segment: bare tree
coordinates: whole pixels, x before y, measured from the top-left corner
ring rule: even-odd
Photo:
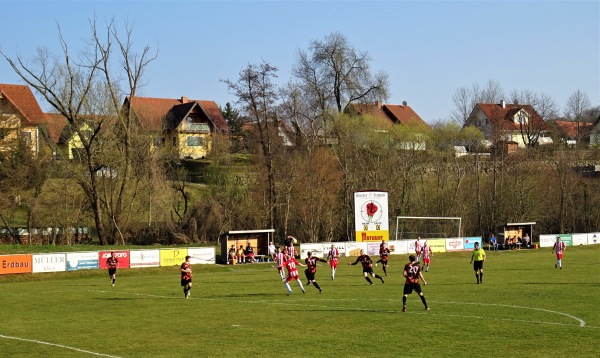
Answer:
[[[558,107],[553,98],[546,94],[539,94],[530,90],[513,90],[510,94],[510,99],[513,104],[528,104],[534,107],[536,110],[544,120],[552,120],[558,118]]]
[[[78,136],[83,147],[83,161],[86,168],[85,175],[78,176],[77,180],[88,200],[93,214],[100,242],[105,245],[114,240],[117,235],[123,210],[134,158],[132,151],[133,136],[132,132],[134,123],[131,109],[121,109],[123,95],[135,96],[145,69],[155,57],[151,55],[149,47],[144,47],[141,53],[135,53],[132,44],[132,29],[126,25],[125,36],[121,36],[113,19],[106,26],[106,32],[99,31],[94,18],[90,23],[91,36],[90,47],[73,57],[59,27],[58,35],[63,57],[53,57],[46,51],[40,50],[34,60],[35,66],[30,66],[28,61],[19,55],[14,59],[1,52],[13,69],[26,83],[37,90],[53,108],[65,117],[70,127]],[[115,156],[102,155],[108,143],[103,137],[107,133],[117,140],[111,144],[123,156],[119,164],[114,161]],[[119,70],[113,71],[112,66],[118,63]],[[110,229],[107,236],[106,223]]]
[[[388,76],[384,73],[373,74],[370,67],[370,58],[367,52],[361,52],[354,48],[343,34],[336,32],[327,35],[322,41],[316,40],[311,43],[308,53],[304,51],[298,51],[297,61],[292,73],[299,79],[303,89],[307,92],[313,106],[320,108],[323,115],[328,107],[333,106],[338,112],[342,112],[350,103],[359,102],[370,102],[387,99],[389,89]]]
[[[462,126],[465,124],[470,114],[474,107],[475,103],[472,95],[468,88],[462,87],[455,91],[452,97],[455,107],[455,109],[451,111],[450,117],[453,121]]]
[[[245,113],[254,124],[257,131],[264,165],[267,174],[268,184],[268,214],[270,227],[274,227],[275,221],[277,217],[276,193],[274,159],[275,146],[277,137],[272,129],[277,117],[276,110],[276,103],[278,99],[278,90],[272,80],[277,77],[278,69],[268,63],[264,62],[258,65],[250,64],[240,72],[239,79],[235,82],[228,80],[224,81],[232,93],[236,95],[238,99],[237,103],[241,105]]]
[[[591,107],[591,104],[589,98],[586,93],[585,93],[580,90],[577,90],[569,97],[565,106],[565,117],[566,117],[573,121],[581,121],[584,113],[587,110]]]

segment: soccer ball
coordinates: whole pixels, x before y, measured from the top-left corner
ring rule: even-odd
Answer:
[[[292,240],[293,244],[297,244],[297,242],[298,242],[296,238],[292,238]]]

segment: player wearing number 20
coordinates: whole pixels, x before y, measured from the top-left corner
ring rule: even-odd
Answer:
[[[420,285],[419,283],[419,279],[423,280],[424,285],[428,285],[424,278],[421,271],[418,263],[416,263],[416,259],[415,255],[410,255],[409,258],[410,262],[406,264],[404,268],[403,275],[406,279],[403,292],[403,307],[402,311],[406,313],[406,302],[408,295],[414,291],[418,293],[425,308],[425,310],[430,310],[427,304]]]

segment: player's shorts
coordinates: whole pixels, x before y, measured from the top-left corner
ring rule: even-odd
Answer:
[[[288,275],[286,279],[286,282],[289,282],[293,280],[298,280],[299,278],[298,274],[297,273],[293,275]]]
[[[414,291],[419,294],[423,293],[421,287],[419,283],[405,283],[403,291],[403,294],[408,295],[412,293]]]
[[[111,276],[115,274],[116,274],[117,269],[115,268],[109,268],[108,271],[108,275]]]
[[[315,273],[312,273],[308,270],[303,271],[305,272],[306,277],[308,281],[312,281],[315,280]]]
[[[337,268],[338,264],[338,260],[331,260],[330,263],[331,268],[335,268],[333,269]]]
[[[473,267],[475,271],[483,269],[483,262],[482,260],[480,261],[474,261],[473,263]]]
[[[388,257],[386,256],[387,257],[382,257],[380,258],[382,263],[383,264],[387,264],[388,262]]]
[[[192,282],[192,279],[181,279],[181,286],[184,286]]]
[[[366,267],[368,268],[363,268],[363,273],[371,274],[372,275],[374,274],[373,269],[372,267]]]
[[[563,254],[561,253],[557,253],[556,256],[558,260],[562,260],[562,258]]]
[[[423,259],[425,264],[429,264],[430,262],[430,258],[425,258]]]

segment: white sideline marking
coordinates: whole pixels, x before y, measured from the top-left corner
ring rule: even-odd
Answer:
[[[52,346],[67,349],[76,351],[84,353],[98,356],[116,358],[121,358],[119,357],[106,354],[98,353],[77,348],[58,344],[52,343],[36,340],[10,336],[0,335],[0,338],[10,339],[15,340],[35,343],[39,344]]]

